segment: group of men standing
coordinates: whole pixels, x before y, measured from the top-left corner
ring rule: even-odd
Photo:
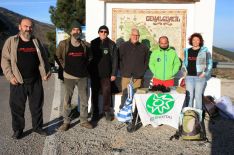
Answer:
[[[140,34],[138,28],[132,28],[129,41],[124,42],[117,48],[116,44],[108,37],[109,31],[108,27],[104,25],[98,29],[98,33],[99,37],[91,41],[90,45],[84,41],[79,37],[82,31],[80,24],[75,20],[71,25],[70,33],[71,37],[59,43],[56,53],[56,55],[64,70],[65,97],[64,98],[64,123],[58,130],[64,131],[68,130],[70,126],[70,121],[69,114],[71,111],[71,99],[75,85],[77,85],[80,99],[80,116],[81,126],[85,127],[89,129],[93,128],[92,123],[88,122],[88,112],[87,89],[87,81],[89,74],[91,81],[92,120],[93,121],[98,121],[100,117],[99,100],[99,94],[101,93],[103,97],[103,106],[101,110],[106,118],[107,121],[111,121],[115,118],[111,108],[111,82],[116,80],[118,69],[120,69],[122,93],[127,87],[132,77],[133,87],[137,88],[141,87],[144,75],[150,63],[150,70],[154,73],[154,84],[162,84],[168,87],[174,85],[174,77],[177,73],[181,64],[175,50],[169,47],[168,37],[164,36],[159,39],[159,50],[153,53],[149,60],[150,54],[148,47],[139,42]],[[155,56],[154,53],[160,53],[160,56]],[[158,67],[163,68],[158,72]]]
[[[69,55],[69,49],[74,47],[72,41],[73,39],[81,44],[86,44],[86,48],[92,51],[88,54],[83,55],[77,53],[82,53],[82,51],[78,49],[79,47],[77,47],[75,56],[73,56],[76,65],[79,65],[78,59],[83,56],[86,61],[84,64],[83,69],[86,69],[90,76],[91,82],[91,90],[92,112],[92,121],[98,121],[101,117],[99,106],[99,94],[102,93],[103,99],[103,106],[101,110],[106,118],[107,121],[112,121],[114,118],[113,112],[111,108],[111,82],[116,80],[116,78],[118,71],[118,64],[120,65],[120,69],[122,77],[122,89],[126,89],[131,77],[135,78],[134,79],[134,87],[140,87],[142,79],[147,68],[148,64],[149,51],[147,47],[139,42],[139,31],[136,29],[132,29],[131,34],[130,40],[120,45],[119,50],[115,43],[108,37],[109,31],[108,27],[104,25],[98,29],[98,33],[99,37],[91,41],[90,46],[83,41],[79,38],[75,37],[81,33],[81,29],[80,24],[76,21],[74,21],[71,26],[71,38],[60,42],[57,49],[56,54],[62,65],[65,64],[64,69],[65,98],[64,101],[64,121],[63,125],[58,130],[64,131],[68,130],[70,125],[70,121],[68,121],[68,116],[71,111],[71,98],[68,100],[66,100],[68,86],[68,77],[66,76],[68,73],[66,68],[73,68],[75,72],[80,73],[80,68],[70,64],[71,60],[68,59]],[[88,103],[86,97],[84,101],[81,97],[87,96],[87,90],[83,93],[78,90],[79,97],[81,98],[80,103],[80,118],[84,118],[85,118],[85,123],[81,120],[81,126],[83,126],[90,129],[93,128],[92,123],[87,122],[88,116],[88,109],[87,111]],[[76,77],[78,82],[81,78],[81,76],[70,73],[71,75]],[[64,42],[68,42],[67,50],[64,50],[63,46]],[[79,87],[85,87],[86,90],[88,85],[82,86],[77,85],[79,90]],[[85,75],[86,79],[84,82],[87,84],[87,80],[88,74]],[[72,32],[76,29],[80,30],[75,33]],[[73,92],[75,84],[70,90]]]
[[[91,41],[91,45],[81,39],[82,30],[79,22],[75,21],[71,24],[69,31],[71,37],[60,42],[56,51],[56,56],[63,69],[65,91],[64,98],[64,121],[58,130],[63,131],[69,130],[71,119],[69,115],[72,109],[71,102],[75,86],[78,88],[78,95],[80,99],[80,125],[91,130],[93,127],[92,123],[88,121],[88,79],[90,76],[92,94],[91,98],[93,110],[92,121],[98,121],[100,116],[98,99],[100,91],[103,96],[103,111],[107,121],[112,121],[114,117],[111,107],[111,82],[116,80],[118,69],[120,70],[122,92],[126,89],[131,77],[133,80],[133,88],[140,88],[148,65],[153,74],[153,84],[162,84],[168,87],[174,85],[174,76],[178,71],[181,64],[175,50],[169,47],[169,39],[165,36],[160,37],[158,50],[152,52],[151,57],[148,47],[139,42],[140,34],[138,28],[132,28],[129,41],[124,42],[117,48],[116,44],[108,37],[109,31],[108,27],[104,25],[98,29],[98,33],[99,37]],[[26,99],[29,98],[29,105],[32,116],[32,122],[34,131],[40,134],[47,135],[42,129],[43,120],[42,115],[43,95],[42,80],[48,80],[50,73],[48,63],[45,52],[42,47],[39,41],[32,36],[33,22],[26,18],[21,20],[19,27],[20,32],[15,36],[8,38],[3,48],[1,66],[6,77],[10,82],[10,103],[12,118],[13,132],[14,130],[13,138],[18,139],[22,136],[24,125],[24,115]]]

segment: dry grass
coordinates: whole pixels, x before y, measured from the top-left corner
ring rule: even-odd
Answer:
[[[223,69],[219,68],[215,68],[214,70],[213,68],[212,75],[214,75],[218,78],[233,79],[234,79],[234,69],[225,69],[221,68]]]

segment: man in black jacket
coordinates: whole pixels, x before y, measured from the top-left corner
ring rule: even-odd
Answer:
[[[93,58],[91,62],[90,69],[91,80],[92,96],[93,112],[93,116],[92,120],[96,122],[99,118],[98,98],[99,94],[99,90],[101,89],[103,97],[103,111],[105,112],[106,120],[111,121],[114,119],[113,115],[110,108],[111,104],[111,81],[114,81],[116,78],[118,63],[118,57],[117,52],[116,45],[112,40],[108,38],[109,30],[107,26],[104,25],[100,27],[98,31],[99,37],[91,41],[91,49],[93,54]]]
[[[149,49],[143,44],[139,42],[140,34],[138,29],[136,28],[131,28],[130,40],[123,43],[119,46],[119,63],[121,78],[122,93],[120,109],[123,107],[125,99],[127,98],[127,85],[130,83],[131,77],[132,79],[134,89],[139,88],[143,82],[143,78],[146,71],[148,67],[149,55]],[[137,109],[136,107],[133,113],[133,118],[132,122],[139,121],[135,119],[137,114]],[[129,122],[128,128],[127,126],[128,131],[132,130],[134,124],[130,123]]]
[[[143,44],[139,42],[139,36],[140,38],[139,30],[135,28],[134,27],[131,31],[130,40],[125,42],[120,45],[119,50],[119,59],[120,71],[122,79],[121,78],[122,91],[126,90],[126,89],[131,77],[133,78],[133,87],[138,89],[141,85],[145,72],[148,67],[149,55],[149,49]]]

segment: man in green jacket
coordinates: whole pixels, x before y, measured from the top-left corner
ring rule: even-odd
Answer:
[[[153,51],[150,57],[149,66],[150,69],[153,74],[153,84],[154,86],[159,85],[163,85],[166,87],[174,86],[174,77],[177,73],[179,70],[181,63],[178,57],[176,52],[173,48],[169,46],[169,41],[167,37],[165,36],[161,36],[159,39],[159,47],[157,50]]]

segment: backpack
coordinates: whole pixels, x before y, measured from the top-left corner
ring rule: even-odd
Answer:
[[[179,128],[174,135],[170,137],[170,141],[171,140],[174,138],[178,140],[181,136],[183,140],[192,140],[190,141],[197,140],[204,140],[208,141],[205,134],[205,130],[202,125],[201,123],[202,121],[202,110],[194,108],[188,107],[184,107],[181,113],[180,120]]]
[[[181,136],[183,140],[201,140],[201,125],[199,119],[199,115],[196,111],[192,110],[188,110],[184,112],[183,115],[181,129]]]

